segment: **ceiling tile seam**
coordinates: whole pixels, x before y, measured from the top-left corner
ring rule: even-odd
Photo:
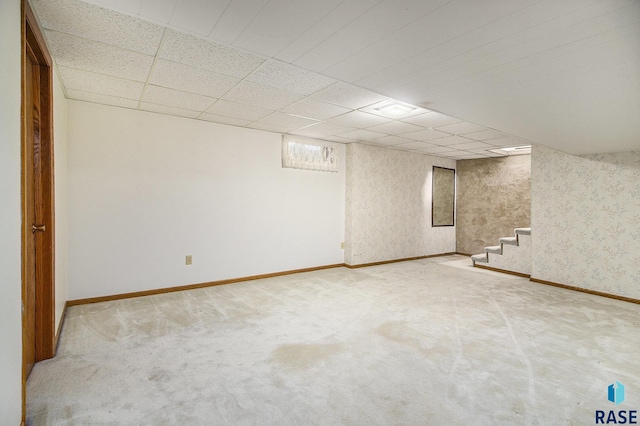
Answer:
[[[234,0],[228,0],[228,1],[223,11],[221,12],[216,21],[211,29],[207,34],[206,38],[209,38],[212,32],[213,32],[232,2]]]
[[[293,64],[303,56],[307,53],[326,41],[334,34],[349,25],[353,23],[353,22],[367,13],[373,8],[380,4],[384,0],[379,0],[365,11],[345,24],[341,27],[333,32],[322,40],[301,54],[289,63]],[[336,5],[333,9],[329,11],[321,18],[281,49],[274,55],[274,59],[276,57],[297,40],[312,29],[323,19],[330,13],[334,10],[346,2],[342,1],[340,4]]]
[[[252,18],[242,30],[236,37],[231,44],[235,44],[237,41],[253,23],[256,19],[262,12],[268,4],[270,4],[272,0],[268,0],[270,1],[265,2],[261,8],[256,13]]]
[[[52,57],[53,67],[59,83],[61,83],[59,85],[61,88],[63,92],[65,99],[69,99],[66,86],[62,81],[62,75],[60,72],[58,64],[56,60]],[[76,68],[71,68],[74,69]]]
[[[244,80],[246,76],[241,79],[238,77],[227,74],[217,71],[213,71],[210,69],[204,68],[197,66],[161,57],[160,52],[155,56],[160,56],[159,59],[170,63],[192,68],[196,70],[203,71],[210,73],[217,74],[226,77],[240,80]],[[263,65],[264,61],[259,65],[257,66]],[[255,69],[250,72],[252,73]]]
[[[159,53],[164,45],[167,37],[167,29],[165,26],[161,40],[159,44],[157,52],[155,56],[151,67],[147,76],[138,104],[137,108],[140,109],[145,95],[148,87],[150,85],[150,81],[157,65],[158,61],[160,60]]]
[[[71,89],[68,89],[74,92],[79,92],[83,94],[94,95],[102,96],[119,100],[130,101],[138,102],[138,100],[137,99],[133,99],[120,96],[115,96],[94,92],[87,91],[85,90],[69,88]],[[66,92],[65,94],[65,98],[68,99],[72,99],[79,100],[72,97],[67,96]],[[85,101],[88,102],[92,102],[90,101]]]
[[[95,40],[57,30],[48,29],[45,31],[53,32],[78,39],[80,39],[91,43],[95,43],[117,49],[125,50],[125,51],[133,53],[147,57],[154,57],[154,55],[151,55],[127,48],[119,46],[112,44],[106,43],[102,41]],[[45,38],[48,43],[51,42],[45,34]]]
[[[161,25],[165,26],[165,28],[167,27],[174,17],[178,2],[180,1],[178,0],[174,0],[174,2],[171,13],[167,22],[166,22]]]
[[[111,78],[125,81],[140,84],[144,84],[144,82],[123,77],[115,76],[112,74],[105,74],[98,72],[86,70],[86,69],[63,65],[58,64],[54,58],[54,61],[58,67],[66,68],[68,69],[80,71],[86,73],[94,74],[100,76],[107,77]],[[58,75],[60,76],[63,74],[59,73]],[[71,90],[76,90],[75,88]]]
[[[264,84],[251,81],[247,80],[252,74],[265,65],[268,59],[258,65],[250,72],[246,76],[241,79],[237,83],[217,99],[220,100],[224,100],[228,102],[233,102],[242,105],[252,106],[256,106],[226,99],[225,100],[225,96],[234,89],[246,81],[249,83],[254,84],[272,89],[279,90],[284,92],[293,94],[297,95],[301,95],[290,91],[277,88],[269,86]],[[313,95],[303,95],[302,94],[303,98],[299,99],[276,110],[273,112],[280,112],[289,115],[294,115],[283,111],[282,110],[298,102],[300,102]],[[261,119],[257,119],[250,122],[247,126],[249,126]],[[208,106],[210,107],[214,105],[217,101]],[[307,118],[314,119],[309,117],[302,117]],[[314,93],[324,89],[323,88]],[[270,115],[274,113],[268,114]]]
[[[135,108],[124,106],[113,106],[115,105],[96,101],[90,101],[79,99],[72,98],[68,98],[66,99],[78,102],[83,102],[91,104],[95,104],[102,105],[110,107],[128,109],[136,112],[137,108]],[[83,92],[86,93],[93,93],[91,92]],[[120,99],[124,99],[122,98],[117,98]],[[107,96],[109,95],[104,95]]]
[[[383,37],[373,41],[351,55],[359,53],[368,48],[374,44],[379,42],[389,37],[417,21],[425,17],[447,5],[453,2],[455,0],[450,0],[446,2],[425,14],[419,16],[388,34]],[[333,64],[322,70],[325,71],[330,68],[338,65],[350,58],[348,57]]]
[[[565,74],[569,72],[575,76],[586,74],[593,72],[595,65],[610,65],[609,58],[600,58],[599,60],[591,61],[588,67],[582,65],[576,66],[570,69],[565,69],[555,70],[542,74],[535,75],[530,78],[519,80],[523,83],[532,83],[527,85],[520,84],[517,89],[522,90],[536,86],[540,80],[546,80],[553,76]],[[581,52],[591,50],[595,47],[599,47],[608,44],[612,44],[621,39],[628,38],[628,36],[621,36],[614,39],[603,40],[597,44],[591,44],[581,49],[575,50],[571,53]],[[527,65],[519,66],[516,70],[529,67],[546,62],[550,62],[559,57],[567,56],[563,53],[559,53],[558,55],[541,60]],[[594,36],[599,38],[606,33],[617,31],[623,28],[636,28],[637,24],[628,24]],[[556,48],[546,50],[539,53],[547,53]],[[582,41],[591,37],[586,38],[573,41],[575,42]]]
[[[445,74],[454,68],[457,69],[477,60],[475,59],[453,66],[429,75],[425,76],[423,72],[434,66],[460,56],[456,56],[422,68],[383,85],[393,84],[401,78],[415,76],[409,80],[404,81],[403,84],[412,83],[419,80],[441,74]],[[494,68],[499,67],[559,48],[595,36],[590,36],[570,42],[555,46],[551,49],[547,49],[510,61],[483,70],[478,72],[484,72]],[[600,15],[563,27],[550,33],[544,33],[536,37],[527,39],[527,42],[532,42],[544,37],[548,37],[552,34],[571,28],[602,17],[604,15]],[[545,21],[537,25],[523,29],[514,33],[516,34],[548,24],[548,23],[574,13],[579,10],[592,6],[587,4],[586,6],[558,16],[550,20]],[[485,47],[503,40],[510,37],[506,36],[480,46],[479,48]],[[628,4],[607,12],[611,13],[627,7],[631,7],[635,4]],[[513,46],[508,46],[492,52],[494,54],[513,48]],[[478,73],[473,73],[450,81],[455,81],[459,79],[475,75]],[[609,30],[598,34],[602,34],[614,30]],[[445,83],[434,85],[433,87],[437,87]]]
[[[378,73],[390,68],[404,63],[413,57],[425,54],[435,49],[465,36],[475,31],[483,28],[502,20],[531,7],[534,6],[535,3],[516,10],[509,14],[490,22],[475,28],[457,36],[449,39],[427,49],[418,52],[410,57],[383,68],[376,71]],[[469,53],[475,50],[480,49],[487,45],[492,44],[496,42],[512,36],[512,34],[517,34],[523,31],[543,25],[543,23],[530,27],[524,28],[507,36],[497,38],[489,42],[485,43],[443,60],[430,64],[429,67],[431,67]],[[398,77],[383,84],[391,84],[413,73],[406,73]],[[375,73],[371,73],[363,77],[358,81],[368,78]]]
[[[488,77],[481,75],[495,72],[490,75],[493,77],[508,73],[512,73],[516,70],[531,67],[531,63],[517,65],[526,60],[531,59],[544,54],[552,54],[552,52],[557,50],[585,40],[599,38],[603,35],[619,30],[621,28],[633,27],[636,26],[632,23],[623,26],[614,28],[600,33],[561,44],[555,46],[551,48],[540,51],[492,66],[486,68],[448,81],[436,84],[432,86],[436,94],[440,90],[450,90],[453,88],[460,87],[460,85],[450,85],[461,80],[465,80],[462,85]],[[554,56],[550,56],[532,64],[551,61],[557,58],[563,57],[567,54],[558,51]],[[572,52],[591,50],[595,45],[589,45]],[[599,45],[612,42],[612,40],[604,40],[597,44]],[[436,74],[444,74],[446,70]],[[508,65],[510,69],[503,69]],[[420,80],[418,77],[412,81]],[[506,90],[513,90],[510,87]],[[473,80],[469,81],[470,77]]]

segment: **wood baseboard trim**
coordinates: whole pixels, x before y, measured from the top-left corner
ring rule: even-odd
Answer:
[[[216,281],[179,286],[127,293],[105,296],[90,298],[71,300],[66,303],[67,306],[73,306],[125,299],[182,291],[216,286],[255,280],[300,273],[336,268],[345,266],[344,262],[339,264],[335,264],[277,272],[258,275],[228,279]]]
[[[477,268],[484,269],[497,272],[513,275],[526,278],[530,278],[530,275],[513,271],[490,267],[489,266],[479,265],[476,263],[474,266]]]
[[[54,357],[57,353],[57,350],[62,332],[64,324],[66,317],[67,309],[69,305],[69,302],[67,301],[64,306],[59,325],[58,326],[55,336],[54,341]]]
[[[409,261],[431,258],[439,257],[458,254],[454,252],[449,252],[447,253],[443,253],[439,254],[422,256],[406,258],[375,262],[362,264],[351,265],[345,263],[344,266],[351,269],[355,269],[372,266],[394,263]]]
[[[563,284],[538,279],[534,278],[530,278],[530,281],[533,282],[571,290],[604,297],[623,301],[636,304],[640,304],[640,300],[623,296],[607,293],[597,291]]]
[[[469,257],[473,255],[471,254],[459,252],[455,252],[455,254],[466,256],[470,256]]]

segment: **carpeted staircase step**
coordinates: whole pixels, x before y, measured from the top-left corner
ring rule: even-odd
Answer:
[[[482,253],[484,254],[480,254],[472,255],[471,258],[472,261],[475,265],[475,262],[488,263],[488,257],[486,253]]]
[[[515,228],[514,231],[516,235],[531,235],[531,228]]]
[[[502,237],[504,238],[499,238],[499,242],[502,244],[511,245],[517,246],[518,244],[517,238],[515,237]]]
[[[502,247],[500,246],[488,246],[490,247],[485,247],[484,250],[487,253],[491,253],[498,254],[502,255]]]

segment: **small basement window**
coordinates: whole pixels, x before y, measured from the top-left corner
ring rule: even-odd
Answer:
[[[333,172],[338,172],[338,152],[336,144],[318,140],[288,135],[283,135],[282,148],[282,166],[286,168],[291,168]]]

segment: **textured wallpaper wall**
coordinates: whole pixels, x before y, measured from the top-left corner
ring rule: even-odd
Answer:
[[[345,258],[345,263],[353,265],[449,252],[455,252],[455,227],[431,227],[431,178],[433,165],[455,169],[456,161],[452,160],[358,144],[348,144],[347,148],[346,189]]]
[[[544,280],[633,298],[640,299],[640,151],[622,153],[604,154],[577,157],[544,147],[534,146],[532,160],[532,277]]]
[[[530,199],[531,155],[520,155],[507,157],[457,161],[458,184],[457,189],[457,202],[458,206],[456,239],[458,252],[470,254],[483,253],[484,247],[497,245],[500,237],[513,236],[513,229],[517,227],[529,227],[531,206]]]

